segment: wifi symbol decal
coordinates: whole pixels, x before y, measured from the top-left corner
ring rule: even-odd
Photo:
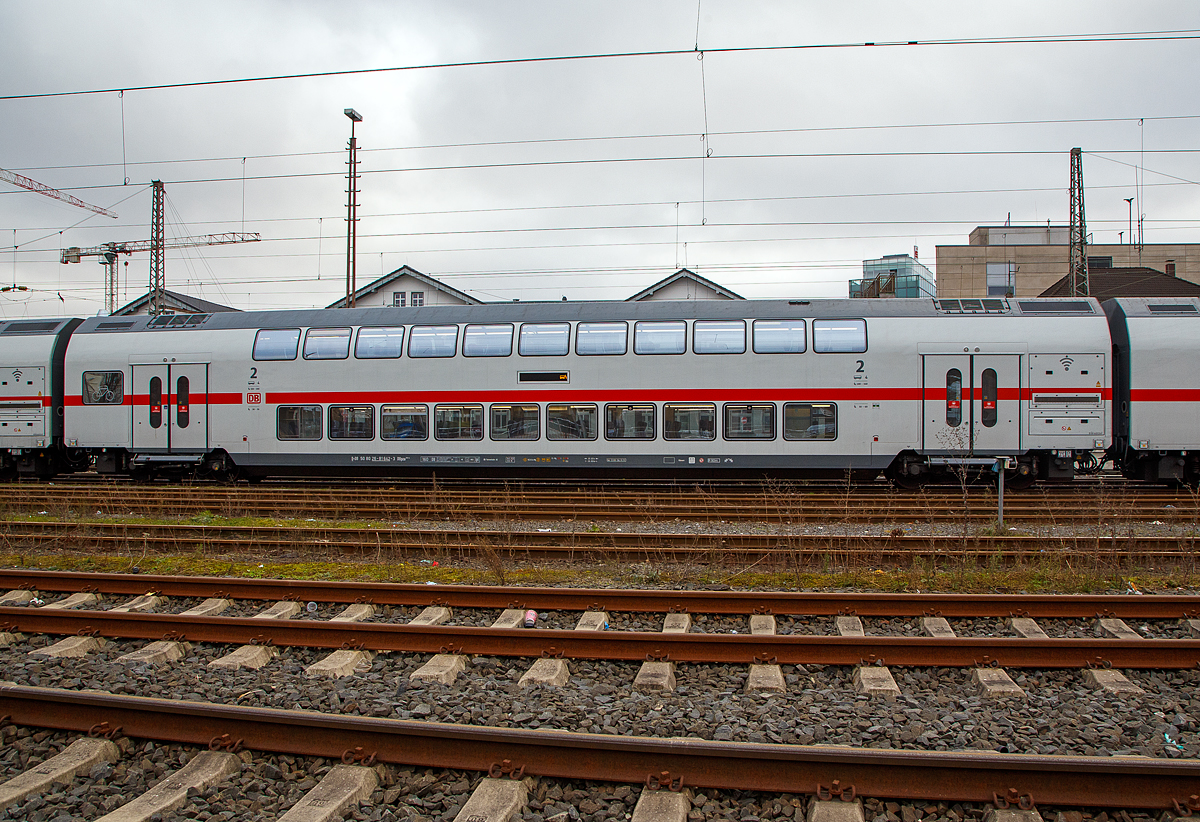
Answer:
[[[18,369],[12,370],[12,374],[15,380],[19,380],[23,372]]]
[[[1060,362],[1065,370],[1069,370],[1074,361],[1070,356],[1065,356],[1061,358]]]

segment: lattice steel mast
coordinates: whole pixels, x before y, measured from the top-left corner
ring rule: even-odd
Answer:
[[[1071,150],[1070,216],[1069,241],[1070,250],[1069,261],[1069,289],[1072,296],[1090,296],[1086,242],[1087,243],[1084,202],[1084,192],[1081,148],[1077,147]]]
[[[165,190],[161,180],[153,180],[152,183],[153,191],[151,234],[149,291],[150,295],[149,313],[156,316],[161,312],[164,299],[165,283]]]

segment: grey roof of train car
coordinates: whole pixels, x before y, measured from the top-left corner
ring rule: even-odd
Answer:
[[[1200,298],[1194,297],[1123,297],[1104,302],[1106,307],[1111,303],[1120,306],[1122,314],[1127,317],[1195,316],[1200,317]],[[1171,309],[1178,306],[1190,306],[1193,310],[1184,309],[1180,312]]]
[[[305,309],[224,313],[208,316],[199,328],[220,329],[402,325],[475,322],[540,322],[641,320],[774,318],[835,319],[883,317],[995,317],[1028,314],[1020,309],[1020,303],[1040,303],[1044,305],[1076,301],[1008,299],[1005,313],[947,313],[939,310],[932,298],[905,299],[830,299],[742,301],[723,300],[564,302],[527,302],[493,303],[471,306],[426,306],[414,308],[377,307],[346,309]],[[139,316],[122,318],[98,317],[88,318],[75,333],[144,330],[152,317]],[[1037,312],[1036,316],[1082,316],[1078,311]],[[1092,315],[1104,316],[1097,303],[1091,300]],[[134,324],[124,328],[113,327],[130,322]]]
[[[0,320],[0,334],[26,335],[47,334],[57,334],[62,328],[65,323],[70,322],[71,318],[15,318],[11,320]]]

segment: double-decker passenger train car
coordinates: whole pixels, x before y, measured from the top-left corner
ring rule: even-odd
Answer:
[[[1094,451],[1111,445],[1109,319],[1093,299],[694,301],[505,304],[258,312],[3,323],[0,327],[0,360],[6,372],[45,370],[43,400],[26,392],[0,397],[5,420],[33,412],[46,421],[42,435],[0,427],[0,458],[7,473],[46,474],[92,466],[102,474],[239,476],[322,474],[349,476],[396,473],[653,476],[692,479],[773,476],[888,476],[909,485],[959,465],[979,466],[1005,460],[1014,481],[1069,479]],[[62,374],[61,404],[49,386]]]
[[[87,470],[91,461],[85,452],[76,452],[68,457],[62,446],[64,433],[64,386],[63,365],[65,353],[72,332],[82,321],[78,319],[45,319],[41,320],[14,320],[0,324],[0,399],[0,476],[15,476],[19,473],[33,476],[48,477],[65,470]]]
[[[1103,304],[1109,319],[1113,347],[1114,421],[1113,458],[1127,477],[1149,481],[1181,481],[1194,485],[1200,482],[1200,366],[1195,353],[1200,350],[1200,298],[1119,298]]]

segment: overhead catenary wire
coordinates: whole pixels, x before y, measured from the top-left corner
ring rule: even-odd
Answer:
[[[829,152],[772,152],[740,154],[712,154],[711,159],[727,160],[836,159],[944,157],[983,157],[1002,156],[1025,157],[1066,155],[1062,149],[992,149],[964,150]],[[569,159],[450,164],[372,169],[360,172],[361,176],[406,173],[543,167],[586,166],[612,164],[693,161],[696,156],[682,155],[661,155],[641,157],[576,158]],[[314,171],[255,175],[244,178],[250,181],[319,178],[342,176],[342,171]],[[172,185],[181,185],[238,182],[243,179],[239,176],[212,177],[165,180]],[[1200,154],[1200,148],[1151,149],[1150,154]],[[1103,149],[1084,153],[1109,155],[1142,154],[1138,149]],[[63,191],[82,191],[118,187],[111,184],[63,186]],[[13,192],[2,191],[0,195]]]
[[[372,235],[377,238],[398,237],[408,238],[426,236],[433,238],[443,235],[459,233],[477,235],[522,232],[528,234],[540,231],[567,232],[572,231],[602,231],[615,229],[652,230],[656,227],[654,223],[641,224],[619,225],[622,221],[619,217],[618,220],[609,220],[607,225],[602,225],[579,227],[566,226],[532,227],[510,230],[487,228],[465,229],[458,232],[441,231],[429,232],[420,231],[401,233],[382,232]],[[754,132],[738,132],[734,131],[726,132],[731,134],[744,133],[750,134],[759,133],[773,133],[829,130],[846,130],[854,128],[869,129],[888,128],[948,127],[955,124],[900,124],[886,125],[876,124],[874,125],[838,127],[812,127],[804,129],[788,129]],[[460,168],[470,169],[477,168],[500,168],[507,167],[520,168],[529,167],[529,163],[495,163],[493,164],[466,164],[454,166],[441,166],[430,164],[417,168],[402,168],[382,169],[378,172],[372,173],[396,173],[408,171],[439,171]],[[540,209],[618,207],[614,204],[597,204],[590,205],[525,206],[508,209],[482,209],[454,210],[450,212],[410,212],[410,214],[467,213],[477,213]],[[575,138],[554,138],[536,141],[492,141],[488,143],[460,144],[461,145],[472,145],[529,144],[541,142],[562,141],[579,141],[603,139],[632,139],[626,135],[608,138],[604,137],[596,138],[583,137]],[[598,162],[639,162],[654,161],[655,158],[628,157],[630,158],[586,158],[582,160],[571,160],[553,161],[553,166],[567,163]],[[858,48],[877,45],[935,45],[932,41],[921,42],[911,41],[906,43],[866,44],[819,44],[804,47],[854,47]],[[585,243],[569,245],[538,245],[524,244],[517,246],[505,247],[499,250],[510,251],[535,248],[577,247],[582,248],[598,246],[593,243]],[[198,179],[172,182],[173,185],[191,182],[198,184],[208,181],[216,183],[229,181],[235,178],[214,175],[191,175]],[[856,197],[905,196],[897,192],[881,193],[842,194],[830,195],[811,195],[805,198]],[[850,157],[874,156],[893,157],[918,156],[910,153],[888,152],[864,153],[839,155]],[[1158,37],[1150,39],[1178,39],[1193,40],[1200,36],[1200,30],[1186,30],[1187,36],[1180,36],[1182,32],[1172,32],[1170,37]],[[268,174],[249,178],[253,180],[286,179],[293,177],[315,175],[295,175],[291,174],[275,175]],[[706,205],[723,201],[709,198],[703,184],[702,178],[701,196],[698,202],[703,209]],[[728,198],[723,202],[749,202],[775,200],[783,198]],[[1115,41],[1114,34],[1160,35],[1164,32],[1110,33],[1101,36],[1104,40]],[[284,157],[291,156],[311,156],[340,154],[342,152],[314,152],[285,155],[263,155]],[[716,240],[720,242],[761,242],[767,240],[748,238]],[[740,228],[756,224],[718,223],[717,227],[734,228]],[[242,258],[249,259],[263,255],[252,253],[228,255],[232,258]],[[768,47],[763,48],[716,50],[711,50],[711,54],[723,51],[761,51]],[[699,38],[700,10],[697,6],[697,24],[696,51],[699,51]],[[780,154],[774,155],[762,154],[764,155],[744,155],[745,158],[766,157],[776,158],[789,156]],[[778,238],[784,241],[795,241],[801,239],[835,239],[827,236],[820,238],[798,238],[794,237]],[[985,40],[990,44],[1000,43],[1000,38],[984,38],[977,41],[982,45]],[[379,149],[382,150],[401,150],[425,148],[420,146]],[[890,236],[945,236],[941,234],[933,234],[923,233],[918,235],[900,234]],[[321,256],[320,240],[318,235],[317,249],[318,265],[318,276]],[[455,248],[446,251],[472,252],[480,249],[462,248]],[[623,245],[636,246],[649,244],[644,242],[612,244],[616,246]],[[312,219],[314,217],[300,217],[298,218],[267,218],[273,220]],[[1014,191],[1037,191],[1054,190],[1049,188],[1043,189],[1034,189],[1014,189]],[[812,157],[821,157],[840,156],[835,154],[811,154]],[[712,136],[706,120],[703,133],[707,136]],[[280,242],[302,238],[281,237],[276,239]],[[1187,181],[1183,178],[1176,178],[1183,184],[1194,184],[1194,181]],[[701,224],[707,222],[707,212],[701,214]],[[411,253],[432,253],[432,251],[415,249]],[[277,78],[243,78],[247,81],[256,81],[260,79],[275,79]],[[1060,36],[1052,42],[1069,42]],[[670,161],[683,158],[664,157],[662,161]],[[133,164],[129,167],[146,167],[141,162]],[[871,224],[864,221],[858,221],[852,224],[867,225]],[[190,160],[173,160],[165,162],[194,162]],[[963,221],[959,224],[973,223],[978,224],[976,219],[971,221]],[[927,221],[910,221],[915,225],[929,222]],[[800,223],[780,223],[776,225],[800,225]],[[405,70],[418,67],[397,67],[397,70]],[[678,136],[690,136],[693,140],[696,136],[694,132],[689,135],[683,134]],[[1046,154],[1062,154],[1061,149]],[[929,155],[951,156],[938,152]],[[451,68],[460,64],[448,64],[444,67]],[[1017,42],[1019,38],[1007,38],[1011,42]],[[688,241],[695,243],[700,242],[694,237]],[[1132,118],[1112,118],[1116,120],[1127,120]],[[871,237],[889,236],[882,233]],[[594,55],[598,57],[616,56],[614,55]],[[728,159],[736,159],[738,155],[731,155]],[[703,85],[703,65],[701,65],[702,79]],[[406,248],[404,253],[409,253],[410,249]],[[640,56],[632,52],[630,56]],[[34,250],[26,248],[22,252]],[[827,223],[830,227],[837,224]],[[807,223],[807,225],[816,225],[816,223]],[[761,224],[761,228],[770,224]],[[471,65],[465,62],[462,66]],[[173,87],[188,84],[177,84]],[[524,58],[519,62],[527,62]],[[842,223],[847,226],[852,223]],[[584,55],[574,57],[588,57]],[[690,158],[695,159],[693,153]],[[840,235],[837,239],[844,239]],[[453,276],[447,272],[446,276]],[[278,79],[287,79],[282,76]],[[123,165],[125,159],[122,155]],[[683,49],[679,53],[685,53]],[[124,149],[124,141],[121,148]],[[240,179],[246,179],[243,175]],[[707,110],[705,114],[707,121]],[[883,224],[894,224],[887,222]],[[937,223],[928,223],[932,225]]]
[[[710,204],[766,203],[810,200],[942,196],[1055,192],[1063,190],[1061,186],[1032,187],[860,192],[834,193],[709,199]],[[420,217],[478,214],[622,208],[648,208],[698,204],[699,200],[677,200],[673,201],[635,201],[600,203],[576,203],[443,209],[437,210],[364,213],[363,218]],[[321,216],[255,217],[251,224],[321,221],[326,217],[339,220],[338,214]],[[1173,178],[1175,182],[1147,183],[1147,187],[1161,187],[1195,185],[1196,181],[1160,172],[1154,173]],[[225,226],[230,224],[229,219],[193,221],[193,225]],[[1088,185],[1088,190],[1129,189],[1127,184],[1093,185]],[[42,226],[23,229],[33,231],[42,230],[59,232],[56,228]],[[145,224],[117,224],[116,229],[146,225]],[[1100,157],[1130,167],[1134,165],[1109,158]],[[114,226],[86,226],[111,230]]]
[[[904,123],[798,127],[794,128],[712,131],[709,136],[761,136],[790,134],[903,129],[934,129],[949,128],[1114,123],[1136,123],[1142,121],[1200,120],[1200,114],[1143,117],[1112,117],[971,121],[936,123]],[[652,134],[608,135],[502,140],[359,148],[360,153],[419,151],[453,148],[473,148],[507,146],[531,146],[560,143],[597,142],[666,139],[695,138],[696,132],[665,132]],[[128,166],[156,166],[178,164],[283,159],[302,157],[341,156],[345,153],[339,149],[315,151],[149,160],[129,162]],[[111,162],[19,167],[13,171],[32,172],[115,167],[126,163]]]
[[[116,93],[134,91],[155,91],[252,83],[403,72],[624,59],[694,55],[695,49],[658,49],[654,50],[585,53],[445,62],[383,67],[289,73],[167,83],[100,87],[96,88],[0,95],[0,101],[39,99]],[[979,38],[951,38],[856,42],[805,43],[758,46],[709,47],[705,50],[711,54],[741,54],[856,49],[920,48],[938,47],[1070,44],[1125,42],[1185,41],[1200,39],[1200,28],[1170,30],[1131,31],[985,37]]]

